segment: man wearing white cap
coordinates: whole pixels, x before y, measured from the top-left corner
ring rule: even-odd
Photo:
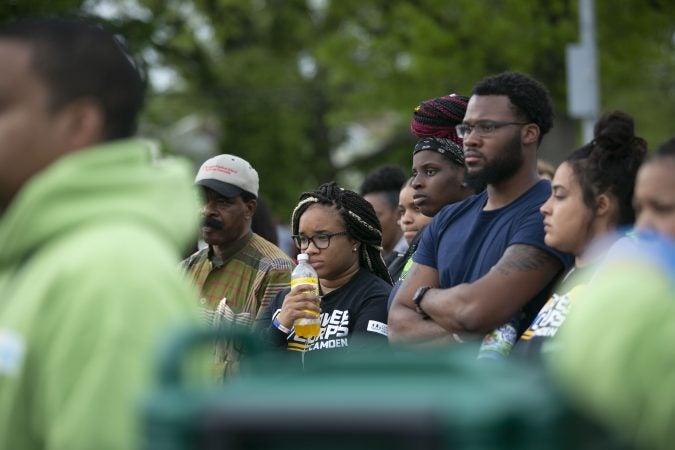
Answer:
[[[183,262],[189,277],[195,282],[201,293],[200,302],[206,322],[217,327],[226,326],[234,323],[250,327],[257,315],[278,292],[289,286],[293,262],[283,251],[251,231],[251,221],[256,209],[259,184],[258,172],[246,161],[234,155],[222,154],[207,160],[200,168],[195,180],[196,184],[201,187],[204,197],[201,234],[208,247],[198,251]],[[215,352],[215,375],[219,377],[234,372],[240,355],[229,343],[219,343]]]

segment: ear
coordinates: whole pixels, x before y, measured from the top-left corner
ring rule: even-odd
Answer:
[[[596,205],[595,212],[596,216],[600,217],[609,215],[612,211],[613,207],[613,204],[610,198],[607,194],[603,193],[596,197]]]
[[[80,98],[65,106],[59,113],[61,120],[61,128],[64,138],[71,149],[78,149],[91,146],[104,140],[105,118],[105,114],[102,108],[98,102],[89,98]]]
[[[246,207],[246,213],[247,219],[251,219],[255,213],[255,212],[257,208],[257,199],[251,199],[251,200],[244,202]]]
[[[530,123],[522,127],[521,134],[521,139],[523,144],[530,145],[532,144],[537,145],[539,140],[540,132],[539,126],[534,123]]]

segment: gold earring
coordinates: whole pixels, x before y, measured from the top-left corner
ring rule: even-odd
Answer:
[[[353,252],[357,252],[357,247],[353,247],[352,251],[353,249]]]

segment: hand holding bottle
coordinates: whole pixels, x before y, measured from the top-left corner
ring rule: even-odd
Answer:
[[[293,324],[296,335],[305,338],[319,336],[320,332],[319,284],[317,273],[309,263],[309,257],[307,253],[302,253],[297,256],[298,260],[298,264],[291,274],[291,291],[289,295],[293,294],[302,297],[297,299],[291,299],[289,306],[297,314]],[[302,307],[299,311],[294,310],[296,306]],[[288,295],[284,302],[285,306]]]
[[[283,326],[290,329],[298,319],[316,319],[320,312],[320,300],[315,292],[315,286],[308,284],[300,284],[293,287],[284,299],[281,310],[277,318]]]

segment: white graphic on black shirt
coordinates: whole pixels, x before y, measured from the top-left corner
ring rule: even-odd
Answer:
[[[347,347],[349,344],[348,338],[349,330],[349,310],[334,310],[329,313],[321,313],[320,317],[321,323],[321,328],[320,335],[307,339],[307,351],[331,348]],[[297,336],[293,332],[292,337],[292,342],[297,343],[296,345],[290,344],[291,349],[296,348],[301,348],[297,344],[301,344],[303,349],[305,344],[305,339]]]
[[[535,336],[548,337],[553,337],[565,320],[568,314],[570,305],[570,299],[568,295],[562,295],[554,294],[549,301],[534,320],[527,332],[523,335],[523,339],[528,340]]]

